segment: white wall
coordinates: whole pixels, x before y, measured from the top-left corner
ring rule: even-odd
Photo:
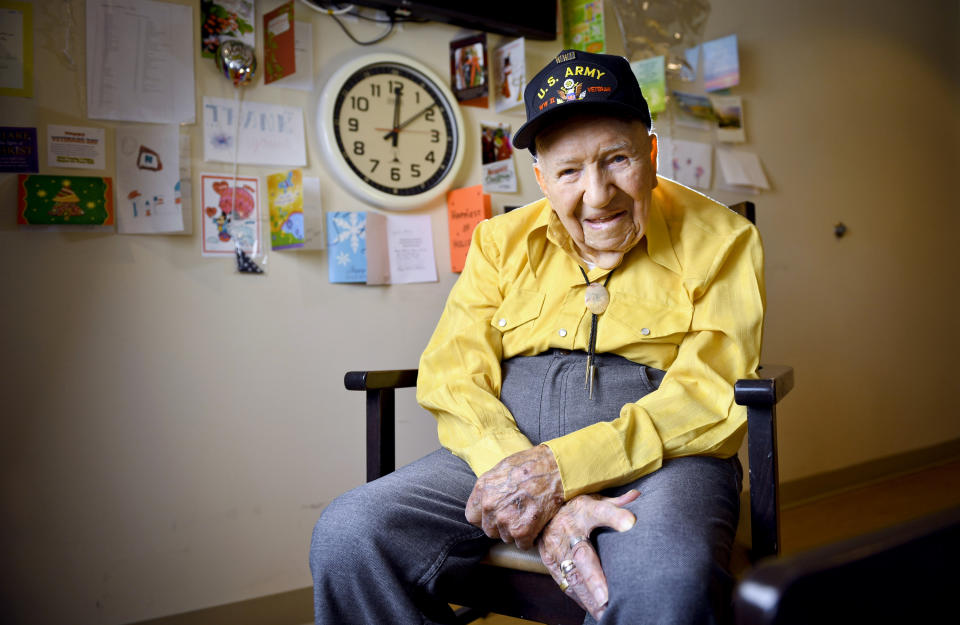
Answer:
[[[200,258],[198,237],[158,237],[24,231],[13,225],[14,176],[0,175],[2,271],[0,275],[0,391],[5,399],[0,437],[1,617],[7,622],[116,624],[191,610],[308,586],[306,557],[311,525],[328,501],[363,480],[363,397],[342,390],[346,369],[414,367],[455,277],[448,271],[445,207],[441,200],[421,211],[433,219],[440,283],[375,288],[328,284],[325,255],[271,253],[268,277],[236,275],[228,262]],[[764,359],[797,367],[797,388],[782,407],[781,459],[784,480],[806,476],[959,438],[960,420],[948,389],[956,385],[958,336],[954,317],[958,205],[950,187],[959,165],[957,4],[953,1],[764,2],[760,0],[715,0],[706,37],[739,34],[749,147],[760,154],[775,190],[755,198],[767,250],[769,308]],[[37,37],[35,99],[1,98],[4,125],[40,125],[52,122],[113,127],[82,118],[83,64],[73,71],[56,56],[60,39]],[[446,75],[448,42],[460,31],[452,26],[408,24],[378,47],[410,54]],[[410,394],[401,398],[400,461],[411,459],[436,446],[432,419],[417,409]],[[313,22],[318,74],[336,56],[357,50],[327,17],[306,15]],[[463,185],[479,182],[478,120],[522,120],[464,107],[470,152],[457,181]],[[62,36],[67,24],[83,35],[83,1],[69,0],[37,14],[37,27]],[[311,138],[306,175],[320,176],[326,209],[364,209],[326,176]],[[232,97],[232,88],[207,60],[196,59],[198,95]],[[494,195],[494,210],[537,197],[526,154],[517,155],[521,193]],[[257,86],[244,96],[252,100],[312,107],[309,94]],[[528,42],[528,64],[538,69],[560,45]],[[192,171],[228,171],[229,166],[204,163],[195,156]],[[851,228],[848,237],[835,241],[831,228],[840,219]],[[372,38],[379,29],[356,23],[357,34]],[[272,169],[242,166],[239,173],[264,175]],[[194,155],[201,155],[200,132],[192,126]],[[42,173],[83,173],[40,165]],[[113,175],[112,152],[104,172]],[[618,35],[611,15],[607,32]]]

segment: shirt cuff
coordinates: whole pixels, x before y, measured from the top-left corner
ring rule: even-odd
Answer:
[[[461,456],[469,465],[478,477],[492,468],[503,459],[513,454],[533,447],[532,443],[518,430],[508,429],[489,432],[473,444],[463,449]]]

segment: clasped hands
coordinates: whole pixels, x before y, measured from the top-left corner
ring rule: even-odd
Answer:
[[[551,450],[544,444],[510,455],[478,478],[466,506],[466,517],[469,522],[482,528],[487,536],[515,543],[520,549],[529,549],[536,543],[543,562],[562,589],[598,621],[606,608],[608,597],[607,583],[596,552],[589,539],[591,532],[598,527],[609,527],[619,531],[629,530],[635,522],[634,515],[622,507],[639,497],[639,492],[632,490],[616,498],[608,498],[595,495],[581,495],[564,502],[559,468]]]

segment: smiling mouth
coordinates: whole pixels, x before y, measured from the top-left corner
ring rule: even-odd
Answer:
[[[595,227],[602,227],[616,220],[625,214],[625,211],[621,211],[612,214],[600,217],[596,217],[583,220],[585,224]]]

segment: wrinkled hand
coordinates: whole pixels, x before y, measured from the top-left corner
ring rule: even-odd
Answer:
[[[609,596],[606,579],[597,554],[589,538],[592,531],[599,527],[609,527],[621,532],[629,530],[636,521],[632,513],[621,507],[639,497],[639,491],[631,490],[616,498],[607,498],[596,495],[580,495],[567,502],[556,514],[544,530],[537,543],[541,559],[561,588],[598,621],[606,608]],[[568,560],[574,562],[570,572],[564,574],[561,570],[561,565]]]
[[[541,531],[563,504],[563,490],[558,466],[551,450],[547,446],[541,445],[510,455],[478,478],[466,506],[466,517],[469,522],[482,528],[488,537],[500,539],[507,543],[515,542],[520,549],[529,549]]]

